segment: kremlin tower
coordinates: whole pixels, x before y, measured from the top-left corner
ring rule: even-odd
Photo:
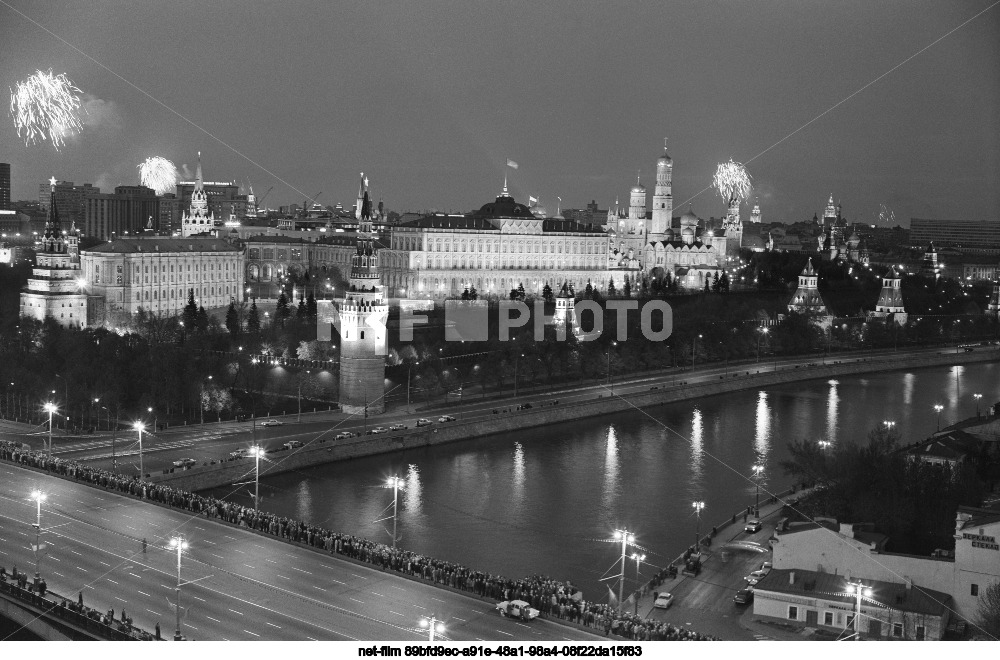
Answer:
[[[648,241],[661,241],[666,240],[668,231],[671,227],[673,207],[672,188],[672,174],[673,162],[667,152],[665,143],[663,155],[657,160],[656,177],[656,182],[653,195],[653,206],[651,220],[648,231]]]
[[[343,412],[354,414],[379,414],[384,412],[385,357],[387,350],[387,323],[389,309],[385,300],[379,265],[377,237],[373,229],[372,204],[368,189],[368,182],[362,173],[359,204],[357,216],[359,222],[356,253],[352,258],[348,289],[338,309],[340,325],[341,347],[339,401]]]
[[[208,233],[215,229],[215,222],[214,215],[209,213],[207,194],[204,189],[200,152],[199,150],[195,185],[191,198],[189,210],[182,217],[181,226],[182,224],[181,236],[186,238],[191,236]]]

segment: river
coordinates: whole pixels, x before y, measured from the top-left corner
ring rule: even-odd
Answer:
[[[981,364],[815,380],[756,389],[447,445],[337,463],[266,478],[261,482],[262,508],[336,530],[391,543],[392,491],[381,486],[389,475],[398,474],[403,480],[398,520],[401,547],[513,578],[537,573],[572,581],[590,598],[602,598],[614,580],[599,581],[618,572],[621,545],[610,542],[615,529],[628,528],[647,557],[642,575],[650,575],[694,542],[696,520],[692,502],[704,501],[700,530],[706,532],[755,500],[752,465],[762,464],[761,497],[784,490],[792,481],[779,469],[789,441],[806,438],[840,443],[854,439],[863,441],[872,428],[886,420],[895,422],[905,444],[922,439],[934,432],[938,417],[932,406],[942,404],[941,425],[976,415],[975,393],[982,393],[981,409],[1000,400],[1000,363]],[[252,505],[249,492],[230,496],[231,488],[211,491]],[[628,579],[635,580],[635,562],[628,561]]]

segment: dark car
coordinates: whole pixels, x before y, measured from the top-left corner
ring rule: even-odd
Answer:
[[[738,605],[746,605],[752,603],[754,596],[753,589],[745,588],[740,590],[734,595],[733,602]]]

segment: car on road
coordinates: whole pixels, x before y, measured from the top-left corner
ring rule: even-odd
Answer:
[[[448,415],[444,415],[440,417],[439,416],[438,422],[442,423],[456,421],[456,418],[452,416]]]
[[[757,580],[763,579],[769,572],[762,569],[758,569],[750,573],[747,577],[749,578],[753,578]]]
[[[667,609],[673,604],[674,600],[674,596],[670,593],[660,593],[654,602],[654,608]]]
[[[746,522],[744,527],[744,531],[748,533],[755,533],[761,530],[762,524],[760,520],[756,518],[751,518]]]
[[[270,418],[261,422],[261,426],[267,426],[265,427],[276,426],[282,426],[283,422],[276,419]]]
[[[353,432],[347,431],[343,431],[345,432],[338,433],[335,437],[336,440],[348,439],[357,436]]]
[[[292,449],[302,447],[303,443],[300,441],[293,440],[284,443],[283,446],[287,449]]]
[[[372,434],[381,434],[388,433],[389,430],[387,428],[380,426],[378,426],[370,430],[371,435]]]
[[[243,458],[247,456],[249,450],[243,449],[239,449],[229,453],[230,458]]]
[[[753,589],[750,586],[737,591],[733,598],[733,602],[738,605],[748,605],[753,601],[754,595]]]
[[[773,563],[770,561],[766,561],[762,563],[762,564],[759,570],[767,574],[771,571],[773,567]]]
[[[191,458],[183,458],[173,461],[173,465],[176,467],[188,467],[196,465],[197,461]]]
[[[496,607],[501,616],[519,618],[526,621],[534,619],[538,617],[539,611],[530,607],[529,603],[521,600],[501,601]]]
[[[755,571],[748,575],[743,578],[749,587],[755,586],[759,581],[763,579],[766,574],[761,571]]]
[[[421,427],[434,424],[433,423],[433,421],[429,419],[423,418],[421,418],[417,420],[416,425],[417,427]]]
[[[389,430],[391,431],[404,430],[407,428],[405,424],[400,423],[396,423],[389,426]]]

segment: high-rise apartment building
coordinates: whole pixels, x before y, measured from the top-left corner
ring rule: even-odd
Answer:
[[[113,194],[100,194],[86,198],[82,228],[85,235],[110,240],[115,236],[133,235],[150,228],[157,229],[160,221],[159,199],[152,189],[142,186],[117,186]]]
[[[11,201],[11,167],[9,163],[0,163],[0,210],[12,210]]]

